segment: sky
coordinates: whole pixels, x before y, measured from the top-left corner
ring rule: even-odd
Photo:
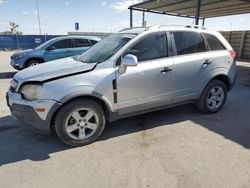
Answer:
[[[111,32],[116,32],[126,27],[129,27],[129,10],[127,9],[129,5],[140,2],[142,0],[38,0],[42,34],[66,34],[71,31],[74,31],[75,27],[75,22],[79,22],[80,26],[80,31]],[[19,30],[23,32],[23,34],[39,34],[39,30],[36,5],[36,0],[0,0],[0,32],[10,30],[9,23],[11,20],[19,25]],[[245,14],[241,15],[221,17],[217,18],[206,19],[205,27],[212,29],[221,31],[224,30],[250,30],[250,14]],[[146,18],[147,26],[158,24],[170,25],[177,24],[185,24],[189,25],[193,23],[194,19],[174,17],[163,15],[158,15],[150,13],[146,13]],[[140,26],[142,21],[142,12],[134,12],[134,26]]]

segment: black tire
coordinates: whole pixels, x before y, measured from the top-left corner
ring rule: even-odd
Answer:
[[[97,140],[102,133],[104,129],[106,120],[104,111],[103,110],[101,106],[96,102],[91,100],[85,99],[77,99],[73,101],[64,105],[56,115],[55,120],[55,129],[57,134],[61,141],[62,141],[68,145],[76,147],[81,146],[87,145]],[[79,113],[82,120],[81,123],[89,123],[93,122],[93,118],[99,120],[95,120],[95,124],[97,128],[95,130],[90,137],[82,139],[76,137],[79,136],[80,138],[80,132],[82,128],[81,126],[79,127],[80,124],[73,116],[73,114],[77,111],[79,116]],[[78,128],[74,131],[70,132],[72,133],[67,132],[68,128],[73,125],[68,125],[69,121],[78,122],[79,124],[77,124]],[[86,121],[87,118],[83,119],[89,111],[90,111],[94,113],[96,115],[93,115],[92,119]],[[90,131],[89,130],[86,125],[84,129],[84,136],[87,136],[87,131]],[[85,110],[81,110],[83,109],[90,109],[88,110],[84,116]],[[75,126],[76,126],[74,122],[73,124]]]
[[[38,64],[44,63],[42,62],[44,61],[37,59],[31,59],[33,60],[29,60],[26,64],[26,68],[37,65]]]
[[[227,89],[226,85],[222,81],[216,80],[212,80],[204,89],[200,98],[197,102],[196,105],[200,111],[210,114],[212,113],[216,113],[221,110],[225,103],[227,96]],[[220,90],[218,88],[221,88],[223,91],[223,95],[222,93],[220,97],[218,94],[218,96],[213,98],[212,91],[216,91],[216,88],[218,89],[217,92]],[[217,106],[213,108],[212,107],[212,106]],[[217,98],[217,97],[220,99],[219,101]],[[223,97],[223,101],[222,99]]]

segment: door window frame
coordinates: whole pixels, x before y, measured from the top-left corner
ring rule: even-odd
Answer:
[[[137,44],[146,38],[156,34],[165,34],[166,38],[166,45],[167,49],[166,51],[167,53],[165,57],[158,58],[142,61],[138,62],[138,64],[147,62],[148,61],[152,61],[162,59],[168,58],[173,56],[173,54],[172,45],[170,41],[171,41],[170,35],[168,31],[156,31],[158,32],[154,32],[144,36],[139,39],[135,41],[129,46],[124,50],[125,51],[121,53],[115,61],[115,66],[119,66],[121,62],[122,57],[125,55],[128,50],[132,48]]]
[[[75,47],[73,47],[73,43],[72,39],[60,39],[62,40],[58,40],[48,46],[46,49],[50,48],[51,46],[55,46],[56,43],[64,40],[70,40],[70,48],[69,46],[70,49]],[[67,49],[69,48],[55,48],[55,50]]]
[[[173,53],[173,56],[176,57],[190,55],[194,55],[198,54],[205,53],[209,52],[209,47],[206,40],[205,41],[205,37],[201,34],[203,33],[196,32],[194,31],[190,31],[174,30],[176,31],[171,31],[170,34],[171,41]],[[177,54],[177,50],[175,40],[174,34],[173,33],[175,32],[185,32],[183,33],[188,32],[193,33],[200,34],[200,35],[202,38],[204,42],[205,47],[205,51],[203,52],[199,52],[184,54],[179,55]]]

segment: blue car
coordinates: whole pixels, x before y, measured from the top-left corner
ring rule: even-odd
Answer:
[[[26,50],[16,53],[11,56],[11,63],[12,67],[18,70],[22,70],[22,69],[42,63],[53,60],[72,56],[80,54],[84,52],[90,47],[97,43],[97,42],[101,40],[100,38],[96,37],[91,37],[71,36],[67,36],[63,37],[60,37],[54,38],[46,42],[34,49]]]

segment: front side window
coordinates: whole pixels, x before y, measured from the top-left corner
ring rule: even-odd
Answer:
[[[74,47],[86,47],[90,46],[90,44],[88,40],[84,39],[73,39]]]
[[[155,59],[162,58],[167,56],[167,40],[166,33],[158,33],[156,34],[155,34],[148,36],[140,41],[132,47],[125,53],[127,54],[131,54],[136,56],[138,60],[138,62],[150,60]]]
[[[182,55],[195,53],[204,52],[206,51],[205,43],[203,38],[200,33],[193,32],[189,32],[175,31],[177,32],[173,32],[174,39],[177,53],[177,55]]]
[[[205,38],[210,48],[210,50],[214,51],[215,50],[224,50],[225,48],[219,40],[214,36],[210,34],[204,33],[203,34],[203,35]]]
[[[85,63],[101,63],[109,59],[110,58],[121,48],[129,41],[137,35],[133,34],[119,33],[121,34],[117,34],[111,35],[109,36],[97,43],[92,47],[88,49],[88,50],[78,57],[78,61],[79,60]]]
[[[51,45],[55,47],[55,49],[71,48],[72,48],[71,41],[71,39],[66,39],[58,41]]]

